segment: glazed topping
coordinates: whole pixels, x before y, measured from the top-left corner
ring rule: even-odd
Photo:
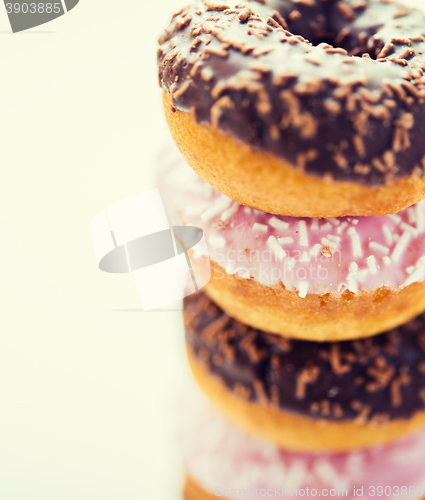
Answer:
[[[210,373],[219,376],[227,387],[239,397],[259,404],[301,414],[316,419],[320,418],[336,421],[353,421],[360,424],[369,423],[379,424],[398,419],[408,419],[425,408],[425,314],[394,330],[369,339],[350,342],[319,343],[287,339],[248,327],[229,317],[203,294],[186,297],[184,305],[184,315],[187,341],[192,352]]]
[[[425,124],[425,54],[425,19],[422,12],[409,9],[392,0],[270,0],[217,2],[200,0],[175,15],[170,26],[161,38],[158,56],[160,85],[169,93],[173,109],[191,113],[199,123],[213,126],[260,150],[271,152],[303,172],[330,179],[347,180],[370,185],[381,185],[411,174],[423,175],[425,162],[423,139]]]
[[[208,403],[204,395],[194,388],[190,387],[181,395],[176,410],[179,439],[185,466],[190,477],[207,492],[215,495],[217,485],[238,491],[249,486],[261,488],[277,488],[281,494],[269,498],[276,499],[290,496],[288,490],[284,490],[286,494],[282,494],[282,486],[298,489],[297,495],[293,492],[292,497],[304,496],[299,489],[312,488],[319,492],[324,488],[348,489],[347,494],[343,497],[348,500],[358,499],[361,493],[353,494],[362,486],[366,497],[370,498],[380,484],[383,490],[395,487],[392,491],[395,495],[402,485],[412,486],[410,499],[421,498],[419,487],[413,495],[413,487],[425,486],[425,479],[423,465],[425,461],[425,434],[420,434],[387,446],[343,454],[314,455],[290,452],[246,434],[228,421]]]
[[[352,218],[322,219],[293,218],[268,214],[238,204],[216,190],[200,178],[186,163],[174,145],[166,148],[168,156],[162,159],[163,169],[159,187],[168,216],[174,225],[192,224],[205,230],[210,259],[217,263],[229,274],[245,278],[254,278],[267,287],[282,284],[289,290],[296,291],[303,298],[308,294],[343,293],[375,290],[383,286],[397,289],[425,279],[425,200],[394,215]]]

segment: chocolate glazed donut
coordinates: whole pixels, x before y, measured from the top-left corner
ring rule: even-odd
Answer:
[[[350,342],[319,343],[287,339],[248,327],[231,318],[202,293],[185,298],[184,313],[189,360],[197,380],[210,398],[232,419],[249,430],[273,441],[284,448],[296,451],[341,451],[389,443],[425,425],[425,313],[402,326],[372,338]]]
[[[240,203],[266,212],[293,216],[326,217],[377,215],[397,212],[425,197],[424,167],[425,163],[425,58],[425,19],[422,12],[408,9],[394,0],[270,0],[214,2],[199,1],[177,13],[161,38],[158,56],[160,85],[164,90],[165,111],[172,134],[190,165],[213,186]]]

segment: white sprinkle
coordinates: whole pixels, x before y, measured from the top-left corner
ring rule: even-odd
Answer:
[[[404,222],[402,222],[399,227],[405,231],[409,231],[414,237],[418,236],[418,230],[414,227]]]
[[[310,230],[311,229],[313,231],[317,231],[319,228],[319,219],[315,218],[312,219]]]
[[[415,269],[415,266],[410,266],[406,268],[406,272],[409,274],[412,274]]]
[[[307,281],[303,281],[299,282],[299,297],[301,298],[305,298],[308,292],[309,285]]]
[[[274,216],[267,222],[273,227],[279,229],[288,229],[290,224]]]
[[[415,209],[416,213],[416,225],[419,232],[423,232],[425,229],[425,221],[424,204],[421,202],[416,205]]]
[[[339,474],[335,468],[331,464],[327,459],[323,458],[319,458],[314,462],[313,470],[316,474],[321,480],[325,484],[334,486],[335,488],[344,489],[348,489],[350,485],[350,481],[345,477]]]
[[[345,221],[341,223],[336,229],[337,233],[340,234],[341,234],[348,225],[349,224]]]
[[[290,484],[294,488],[299,488],[305,481],[308,476],[307,465],[306,467],[305,462],[300,459],[296,459],[289,468],[287,472],[286,481],[285,479],[286,484]]]
[[[334,218],[330,218],[326,220],[330,221],[334,226],[337,226],[341,224],[341,223],[338,219]]]
[[[347,277],[348,289],[352,292],[357,294],[359,287],[357,282],[363,282],[366,276],[367,270],[359,270],[357,262],[351,262],[349,266],[349,273]]]
[[[369,248],[373,250],[376,250],[385,254],[388,254],[389,252],[389,248],[376,242],[372,241],[369,244]]]
[[[394,242],[398,242],[400,239],[400,235],[398,233],[394,233],[396,234],[393,234],[393,238]]]
[[[355,262],[351,262],[349,265],[349,270],[350,274],[356,274],[358,271],[358,264]]]
[[[267,232],[268,228],[268,226],[263,224],[255,223],[254,223],[252,227],[252,228],[254,231],[259,230],[257,231]]]
[[[228,209],[223,212],[221,216],[221,220],[224,222],[227,220],[236,213],[240,205],[237,203],[233,203]]]
[[[405,210],[407,210],[408,220],[411,225],[417,221],[417,216],[416,211],[414,207],[409,207]]]
[[[349,477],[362,476],[364,471],[365,463],[365,455],[361,452],[353,452],[347,457],[346,464],[346,470]]]
[[[384,224],[382,228],[387,245],[391,246],[393,243],[393,238],[392,233],[388,226]]]
[[[352,278],[348,278],[347,280],[348,288],[351,292],[356,294],[358,291],[358,284],[356,280]]]
[[[393,252],[391,256],[392,261],[397,263],[400,259],[403,253],[407,247],[411,238],[411,234],[407,231],[405,231],[402,235]]]
[[[388,217],[392,219],[396,224],[399,224],[402,220],[400,216],[396,214],[389,214]]]
[[[328,233],[327,238],[334,241],[338,243],[341,241],[341,238],[338,236],[330,234],[329,235]]]
[[[307,251],[303,251],[303,253],[300,259],[300,262],[308,263],[310,260],[310,256],[308,252]]]
[[[271,235],[268,239],[268,245],[277,258],[277,259],[282,260],[286,257],[286,253],[282,248],[277,241],[275,236]]]
[[[210,244],[211,245],[216,248],[224,248],[226,244],[226,240],[224,238],[214,234],[213,234],[208,237],[208,241]]]
[[[303,247],[308,247],[308,239],[307,226],[305,221],[303,220],[302,220],[298,222],[299,235],[300,239],[300,246]]]
[[[235,262],[229,262],[226,266],[225,270],[227,274],[231,274],[231,275],[235,273]]]
[[[294,243],[294,241],[292,237],[281,237],[276,240],[280,243],[278,244],[290,244]]]
[[[357,219],[353,219],[352,222],[353,225],[357,225],[359,222],[359,220]]]
[[[362,257],[363,253],[362,249],[359,235],[355,229],[356,228],[350,227],[347,232],[351,237],[353,257]]]
[[[326,238],[322,238],[321,240],[321,244],[324,246],[328,246],[334,248],[336,246],[336,242],[330,240]]]
[[[256,209],[253,209],[254,214],[258,215],[262,215],[264,213]]]
[[[425,267],[419,267],[406,281],[403,286],[407,286],[415,282],[421,282],[424,280],[425,276]]]
[[[229,205],[232,201],[230,198],[223,198],[225,199],[220,199],[216,204],[208,210],[204,212],[201,216],[202,221],[205,223],[207,222],[225,210]]]
[[[378,270],[377,267],[376,263],[376,259],[374,255],[368,256],[366,260],[368,265],[369,270],[372,275],[376,274]]]
[[[349,285],[349,289],[357,289],[358,291],[358,283],[356,282],[360,282],[360,283],[364,282],[368,273],[368,269],[362,269],[360,270],[357,263],[355,262],[351,262],[349,266],[349,275],[348,273],[347,280]]]
[[[248,214],[251,214],[252,213],[252,209],[249,207],[244,207],[244,212]]]
[[[419,266],[425,267],[425,255],[422,255],[419,259],[416,264],[417,268]]]
[[[318,243],[314,245],[310,251],[311,256],[316,257],[320,254],[322,249],[322,245]]]
[[[245,279],[249,279],[250,277],[248,272],[249,271],[242,268],[238,268],[235,273],[239,278]]]
[[[296,261],[294,258],[290,258],[285,260],[285,268],[289,270],[292,270],[294,268]]]
[[[422,282],[425,278],[425,256],[423,256],[417,261],[416,265],[416,269],[406,281],[403,286],[407,286],[415,282]],[[415,266],[410,266],[413,267],[415,270]]]
[[[320,230],[325,231],[330,231],[332,229],[332,225],[328,222],[324,224],[320,227]]]
[[[365,280],[369,271],[367,270],[369,269],[363,269],[358,271],[356,278],[360,283],[364,283]]]
[[[387,265],[391,264],[391,260],[389,256],[384,256],[383,259],[383,263]]]

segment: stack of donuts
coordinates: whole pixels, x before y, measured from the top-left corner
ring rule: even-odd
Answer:
[[[355,489],[364,487],[363,496],[424,496],[425,482],[425,14],[397,0],[198,0],[176,13],[159,41],[158,64],[166,118],[175,143],[163,149],[160,190],[171,224],[202,227],[209,250],[192,255],[199,272],[210,264],[212,277],[203,290],[185,299],[184,314],[188,360],[196,380],[209,401],[181,403],[187,479],[185,500],[206,500],[220,496],[280,496],[277,486],[315,490],[317,496],[333,496],[321,492],[348,488],[348,497],[362,496]],[[248,486],[266,494],[248,495]],[[383,494],[372,490],[383,486]]]

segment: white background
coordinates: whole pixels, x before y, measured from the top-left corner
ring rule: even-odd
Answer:
[[[95,214],[112,203],[155,186],[152,160],[166,132],[156,68],[157,37],[180,2],[173,0],[82,0],[70,13],[50,23],[19,34],[12,34],[4,6],[0,2],[0,403],[0,500],[111,500],[121,499],[172,500],[180,498],[183,473],[173,439],[173,421],[170,405],[185,369],[180,312],[153,313],[115,311],[141,307],[132,276],[104,274],[97,269],[89,227]]]
[[[97,269],[90,233],[91,218],[100,210],[117,201],[155,186],[152,161],[166,131],[157,83],[156,61],[157,37],[171,15],[181,6],[181,0],[83,0],[68,14],[48,24],[20,34],[12,34],[4,8],[0,5],[0,436],[0,500],[136,500],[179,500],[183,475],[173,439],[173,414],[169,407],[185,371],[180,312],[143,313],[136,310],[141,307],[132,276],[104,274]]]

